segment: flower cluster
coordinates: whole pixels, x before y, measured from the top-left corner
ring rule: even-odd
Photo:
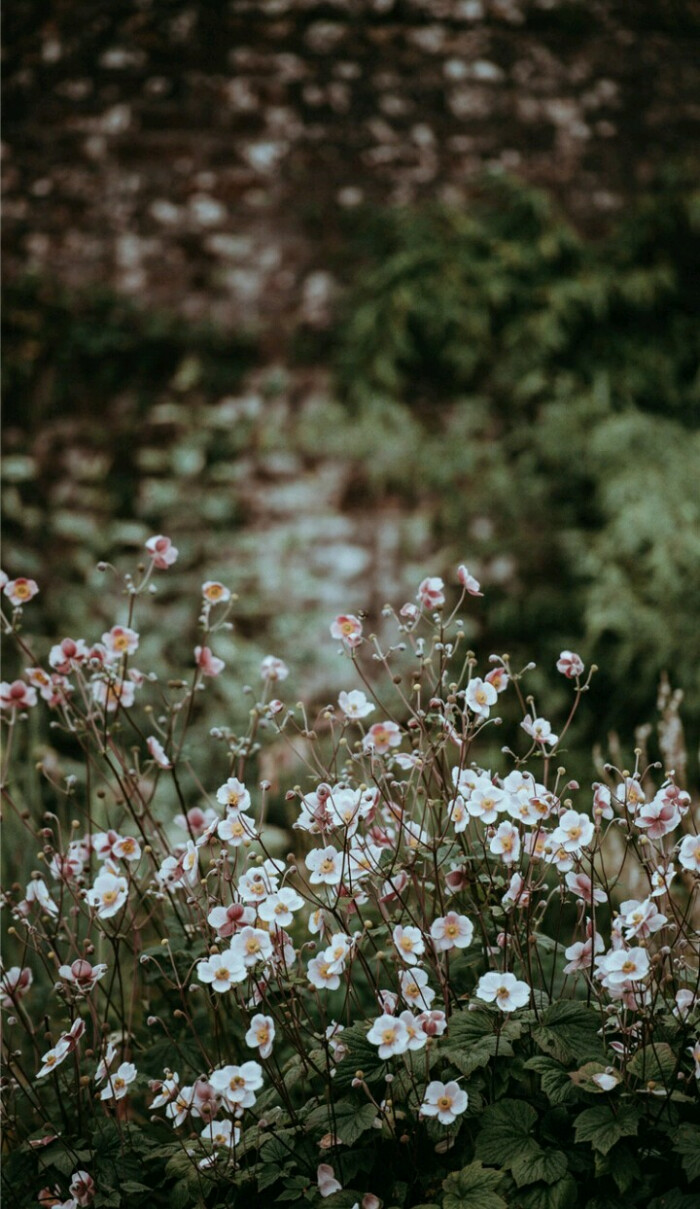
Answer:
[[[266,656],[260,669],[261,692],[242,735],[220,726],[212,735],[225,752],[219,778],[186,748],[186,729],[205,682],[224,668],[213,652],[215,636],[235,598],[222,582],[205,580],[199,601],[201,634],[188,679],[164,682],[131,666],[142,645],[135,610],[153,574],[172,568],[178,552],[161,534],[145,543],[150,559],[139,581],[126,578],[128,613],[100,634],[51,642],[43,666],[18,631],[19,616],[39,590],[32,579],[4,580],[3,592],[14,608],[5,628],[17,637],[25,671],[0,691],[9,747],[20,743],[26,712],[39,706],[86,756],[86,773],[61,780],[51,763],[43,771],[75,812],[68,831],[58,811],[36,820],[10,797],[18,822],[41,842],[40,866],[6,891],[15,961],[0,978],[0,1002],[17,1037],[10,1098],[54,1121],[70,1096],[121,1127],[144,1109],[177,1133],[174,1148],[199,1180],[299,1180],[323,1199],[348,1188],[342,1173],[343,1148],[373,1128],[387,1141],[430,1139],[441,1155],[468,1138],[489,1088],[476,1071],[512,1057],[516,1041],[559,1054],[542,1021],[557,1003],[592,1014],[598,1065],[571,1072],[572,1083],[600,1096],[696,1096],[700,1043],[693,1031],[698,1017],[698,939],[693,920],[700,875],[700,842],[692,796],[672,769],[606,767],[603,778],[584,790],[563,769],[564,742],[590,679],[578,654],[563,650],[556,665],[573,697],[567,719],[553,726],[520,687],[526,673],[495,654],[482,669],[466,645],[459,609],[483,593],[465,566],[458,567],[459,602],[448,616],[446,583],[434,575],[420,582],[414,600],[383,613],[398,641],[366,633],[366,615],[347,611],[329,624],[343,664],[361,677],[362,688],[347,686],[310,721],[306,710],[272,698],[291,673],[281,658]],[[257,755],[266,741],[306,753],[301,781],[283,794],[257,778]],[[58,1041],[42,1054],[32,1016],[48,971]],[[141,1030],[161,1030],[184,1077],[168,1067],[151,1070]],[[681,1041],[675,1066],[648,1066],[647,1050],[675,1030]],[[79,1169],[67,1192],[81,1206],[96,1194],[93,1175]],[[510,726],[512,747],[494,748],[495,724]],[[357,1188],[357,1205],[380,1206],[374,1187]],[[501,1064],[489,1085],[494,1096],[509,1073]],[[304,1084],[311,1107],[301,1105],[296,1085]],[[320,1153],[308,1162],[309,1136]],[[16,1126],[29,1147],[31,1128]],[[335,1163],[314,1162],[331,1150]],[[379,691],[378,671],[392,691]]]

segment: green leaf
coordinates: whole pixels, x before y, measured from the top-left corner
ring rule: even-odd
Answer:
[[[530,1136],[530,1131],[537,1120],[537,1113],[532,1107],[523,1101],[504,1099],[493,1105],[488,1106],[482,1114],[480,1131],[477,1137],[475,1151],[478,1158],[496,1166],[510,1168],[515,1161],[523,1157],[537,1155],[540,1150],[539,1146]]]
[[[324,1104],[317,1107],[310,1113],[305,1122],[306,1127],[311,1130],[320,1130],[324,1133],[334,1132],[341,1141],[350,1146],[367,1130],[372,1127],[377,1116],[377,1111],[374,1105],[365,1101],[358,1102],[348,1099],[344,1099],[331,1106]]]
[[[648,1209],[697,1209],[698,1198],[696,1194],[689,1194],[677,1189],[672,1189],[653,1199],[648,1205]]]
[[[553,1004],[543,1013],[540,1025],[533,1030],[533,1038],[540,1049],[561,1063],[580,1062],[588,1058],[604,1058],[604,1050],[601,1040],[597,1034],[601,1024],[599,1014],[594,1010],[581,1003],[570,1001],[563,1001]]]
[[[642,1171],[632,1151],[625,1144],[619,1143],[610,1152],[604,1155],[597,1152],[596,1156],[595,1171],[596,1177],[611,1176],[620,1192],[625,1193],[632,1189],[638,1190],[642,1183]]]
[[[443,1182],[444,1197],[443,1202],[443,1209],[507,1209],[507,1203],[496,1191],[502,1180],[501,1173],[484,1168],[478,1160],[458,1172],[450,1174]]]
[[[513,1162],[511,1169],[514,1178],[519,1187],[531,1183],[541,1181],[551,1185],[566,1175],[568,1163],[565,1156],[561,1151],[540,1149],[538,1153],[524,1154]]]
[[[700,1127],[685,1122],[676,1130],[674,1152],[680,1156],[684,1171],[689,1181],[700,1178]]]
[[[576,1142],[590,1142],[594,1149],[605,1155],[622,1136],[636,1136],[639,1121],[638,1111],[630,1105],[620,1105],[617,1113],[613,1113],[611,1106],[607,1103],[587,1109],[576,1118],[575,1125]]]
[[[387,1067],[378,1057],[378,1048],[367,1041],[367,1029],[361,1025],[354,1025],[344,1030],[342,1037],[342,1041],[348,1052],[344,1058],[338,1063],[333,1081],[333,1087],[340,1091],[349,1090],[358,1071],[362,1071],[363,1077],[369,1084],[383,1080]]]
[[[632,1074],[646,1082],[652,1081],[667,1086],[674,1073],[677,1065],[676,1056],[668,1043],[660,1042],[645,1046],[636,1052],[628,1065],[628,1071]]]
[[[555,1106],[569,1102],[576,1098],[576,1091],[570,1079],[569,1074],[560,1063],[553,1059],[544,1055],[535,1055],[524,1064],[524,1069],[536,1071],[540,1076],[542,1090],[551,1104]]]
[[[501,1039],[499,1044],[497,1036],[492,1036],[479,1039],[477,1043],[466,1049],[459,1048],[455,1045],[445,1047],[440,1050],[440,1056],[446,1058],[463,1075],[468,1077],[477,1069],[485,1067],[497,1051],[502,1056],[513,1057],[513,1048],[508,1041]]]
[[[567,1174],[564,1178],[558,1180],[550,1185],[539,1185],[519,1194],[517,1204],[524,1209],[570,1209],[578,1203],[578,1191],[576,1182],[572,1176]]]

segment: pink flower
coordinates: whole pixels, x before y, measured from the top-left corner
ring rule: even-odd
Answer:
[[[317,1179],[318,1187],[321,1197],[326,1198],[337,1192],[342,1190],[342,1185],[335,1177],[334,1171],[333,1167],[327,1164],[319,1164],[317,1171]]]
[[[363,742],[363,749],[375,755],[382,755],[388,753],[391,749],[400,745],[402,740],[399,726],[395,722],[387,721],[373,724],[365,736]]]
[[[457,572],[459,583],[469,595],[476,596],[484,596],[480,589],[480,585],[474,576],[470,574],[466,566],[462,563],[458,568]]]
[[[102,634],[102,641],[105,645],[110,659],[114,659],[126,654],[131,655],[138,649],[139,641],[139,633],[128,627],[116,625],[109,631]]]
[[[109,967],[105,964],[101,963],[93,967],[87,960],[77,959],[70,965],[59,966],[58,973],[61,978],[70,984],[80,993],[87,994],[104,975]]]
[[[606,893],[600,888],[594,888],[590,878],[583,872],[576,873],[571,871],[567,873],[565,878],[567,886],[578,898],[589,904],[593,901],[597,903],[602,903],[606,901]]]
[[[436,609],[442,606],[445,602],[445,598],[443,590],[444,586],[443,580],[438,577],[430,577],[424,579],[420,584],[418,590],[417,597],[425,609]]]
[[[30,968],[10,967],[0,978],[0,1002],[4,1008],[10,1009],[27,993],[33,981],[33,975]]]
[[[584,670],[584,664],[579,655],[568,650],[563,650],[560,655],[556,665],[558,671],[569,679],[576,678],[583,674]]]
[[[85,641],[81,639],[64,638],[60,643],[53,646],[50,651],[49,660],[50,666],[60,673],[67,674],[74,668],[85,662],[88,657],[88,651]]]
[[[0,683],[0,709],[26,709],[37,705],[37,694],[35,689],[29,686],[23,681],[18,679],[11,683],[5,682]]]
[[[153,565],[156,569],[163,570],[168,568],[177,560],[178,554],[178,549],[173,546],[170,538],[162,535],[156,535],[148,539],[145,546],[152,558]]]
[[[649,804],[645,803],[637,813],[635,821],[639,827],[645,829],[650,839],[658,839],[671,832],[677,827],[681,820],[681,812],[675,799],[667,800],[659,792]]]
[[[507,687],[510,679],[506,669],[502,667],[496,667],[485,676],[485,682],[493,686],[498,694],[502,693]]]
[[[15,607],[20,607],[30,601],[39,591],[39,587],[33,579],[20,577],[6,583],[3,589],[4,593]]]
[[[196,646],[194,651],[196,664],[201,670],[204,676],[216,677],[225,669],[225,662],[219,658],[214,656],[211,650],[208,646]]]
[[[358,645],[362,640],[362,624],[358,618],[354,615],[338,615],[332,623],[330,627],[330,631],[331,635],[334,639],[342,641],[346,646],[352,649]]]
[[[93,1178],[84,1170],[76,1170],[72,1176],[69,1191],[79,1206],[87,1206],[95,1196],[96,1188]]]

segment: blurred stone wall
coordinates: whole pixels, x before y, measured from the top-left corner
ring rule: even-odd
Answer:
[[[460,203],[485,168],[512,172],[554,191],[576,224],[596,232],[646,183],[656,164],[696,142],[700,131],[700,10],[692,0],[298,0],[199,0],[14,0],[5,10],[4,231],[7,275],[45,270],[71,286],[107,284],[145,304],[173,306],[185,317],[278,332],[300,320],[323,327],[335,287],[326,262],[341,210],[365,201],[399,204],[428,198]]]

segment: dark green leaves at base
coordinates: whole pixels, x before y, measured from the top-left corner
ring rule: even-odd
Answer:
[[[499,1172],[485,1169],[479,1161],[475,1161],[460,1171],[449,1175],[443,1182],[444,1196],[442,1209],[507,1209],[507,1203],[496,1191],[503,1180]]]
[[[590,1142],[594,1149],[604,1155],[624,1136],[636,1136],[640,1117],[637,1110],[629,1105],[620,1105],[614,1114],[609,1104],[601,1104],[585,1110],[575,1120],[575,1134],[576,1142]]]

